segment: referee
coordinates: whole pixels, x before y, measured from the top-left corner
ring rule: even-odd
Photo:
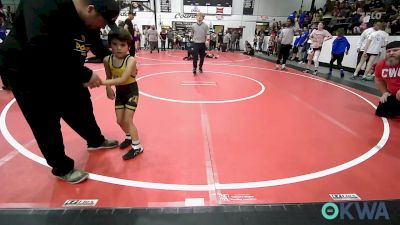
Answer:
[[[209,32],[209,28],[208,25],[203,22],[204,18],[204,14],[200,12],[196,14],[197,22],[192,25],[192,39],[194,51],[193,52],[193,74],[196,75],[197,67],[198,56],[200,55],[199,72],[202,73],[203,71],[203,66],[204,60],[206,53],[206,48],[205,41],[206,43],[206,38]]]

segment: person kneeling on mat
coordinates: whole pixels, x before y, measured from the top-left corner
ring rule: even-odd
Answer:
[[[375,83],[378,89],[381,91],[382,95],[380,98],[380,102],[376,110],[376,115],[382,117],[395,117],[400,115],[400,41],[396,41],[389,43],[386,47],[386,54],[385,59],[377,63],[375,70]]]
[[[184,60],[193,60],[193,56],[194,48],[189,45],[188,47],[189,47],[187,52],[187,56],[182,59]]]
[[[243,54],[248,55],[254,55],[254,49],[248,41],[245,41],[245,52],[244,50]]]

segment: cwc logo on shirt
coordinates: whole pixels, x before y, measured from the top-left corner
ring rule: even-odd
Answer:
[[[389,78],[400,77],[400,69],[398,68],[385,68],[387,69],[382,69],[382,78]]]

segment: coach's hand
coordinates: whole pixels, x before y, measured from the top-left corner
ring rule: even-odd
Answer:
[[[87,87],[92,88],[99,87],[102,83],[102,81],[95,72],[92,72],[92,75],[89,81],[90,82],[85,83],[84,86]]]

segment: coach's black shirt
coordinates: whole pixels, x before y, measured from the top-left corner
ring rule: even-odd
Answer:
[[[91,30],[87,28],[84,22],[78,15],[72,0],[21,0],[17,10],[14,26],[8,36],[0,47],[0,64],[1,72],[9,73],[9,79],[19,83],[24,83],[39,84],[51,82],[58,82],[54,85],[73,84],[79,84],[87,82],[91,78],[92,72],[90,69],[84,66],[85,59],[90,48],[98,48],[101,50],[96,51],[98,57],[103,57],[111,52],[102,45],[98,30]]]

